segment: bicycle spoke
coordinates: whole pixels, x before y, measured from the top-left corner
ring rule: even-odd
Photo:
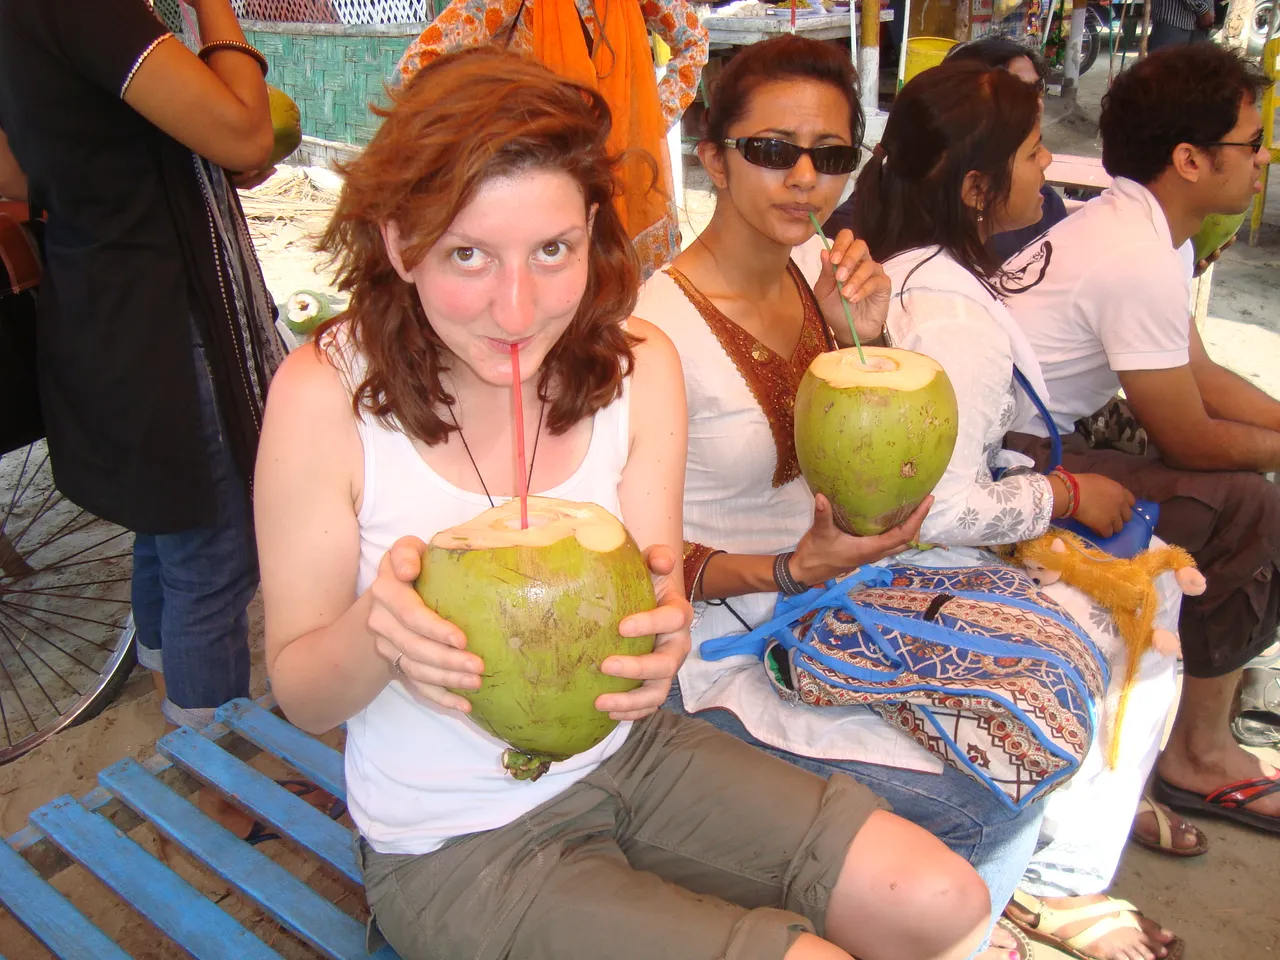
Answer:
[[[120,529],[116,532],[93,544],[76,551],[59,560],[54,562],[51,566],[43,569],[49,570],[58,569],[66,561],[71,560],[121,537],[130,535],[131,531]],[[28,554],[29,557],[34,554]]]
[[[10,606],[26,610],[37,610],[52,615],[95,624],[111,628],[117,626],[114,623],[74,614],[67,613],[63,611],[38,607],[27,604],[13,603],[11,601]]]
[[[5,592],[9,595],[30,595],[45,598],[56,598],[74,600],[90,601],[94,603],[105,603],[130,604],[132,600],[113,598],[88,598],[80,594],[74,594],[51,592],[61,587],[61,585],[54,585],[49,587],[38,590],[25,589],[21,590],[9,590]]]
[[[96,674],[100,672],[100,668],[96,667],[91,664],[87,663],[74,653],[62,647],[42,634],[33,632],[28,628],[28,634],[37,640],[56,650],[63,655],[79,664],[87,670]],[[36,656],[34,649],[29,644],[25,643],[23,645],[32,651]],[[105,649],[97,644],[90,644],[100,649]],[[0,609],[0,614],[6,612]],[[22,621],[17,621],[20,626]],[[57,670],[52,671],[57,674]],[[11,620],[15,618],[10,616]]]
[[[11,516],[26,490],[39,472],[39,468],[31,474],[32,479],[24,486],[21,482],[26,474],[26,469],[30,462],[31,454],[36,445],[31,445],[25,448],[23,463],[18,473],[19,482],[15,484],[8,508],[0,525],[1,530]]]
[[[22,615],[53,629],[69,635],[85,643],[106,651],[114,651],[116,639],[112,639],[109,645],[100,643],[75,632],[66,627],[38,616],[32,611],[37,608],[24,608],[26,612]],[[25,626],[11,607],[15,607],[19,605],[0,605],[0,610],[12,619]],[[116,635],[124,626],[118,625],[116,631]]]
[[[26,699],[22,696],[20,687],[1,656],[0,665],[9,681],[10,688],[14,691],[17,696],[18,702],[29,723],[34,729],[38,729],[38,725],[27,707]],[[0,626],[0,633],[4,638],[20,664],[30,672],[30,669],[22,659],[7,628]],[[44,692],[42,686],[40,692]]]
[[[127,583],[131,581],[132,576],[103,578],[96,580],[67,583],[57,583],[39,587],[20,588],[6,588],[4,593],[23,594],[45,594],[52,589],[67,589],[79,587],[89,587],[115,583]],[[98,598],[82,595],[78,598],[95,603]]]

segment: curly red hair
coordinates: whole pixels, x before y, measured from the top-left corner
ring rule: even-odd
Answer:
[[[383,243],[381,225],[392,221],[400,227],[405,267],[417,266],[486,180],[531,169],[562,170],[581,186],[587,208],[596,205],[585,291],[573,320],[546,358],[539,373],[539,394],[547,403],[547,426],[560,434],[617,398],[634,361],[632,349],[636,341],[621,326],[635,306],[640,276],[638,259],[613,206],[615,160],[605,149],[611,122],[608,106],[597,92],[559,78],[534,61],[483,47],[445,56],[430,63],[392,97],[390,109],[373,108],[385,121],[359,157],[341,168],[347,178],[334,214],[318,246],[337,268],[338,288],[350,294],[349,308],[336,322],[347,323],[353,343],[367,364],[364,380],[354,390],[353,405],[429,444],[441,443],[455,427],[440,410],[454,401],[440,380],[451,355],[433,329],[414,286],[396,274]]]

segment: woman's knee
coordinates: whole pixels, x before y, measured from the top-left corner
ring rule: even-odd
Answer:
[[[991,907],[987,886],[973,868],[927,831],[899,817],[881,811],[872,815],[849,848],[843,869],[832,892],[825,923],[825,937],[862,960],[917,958],[924,960],[963,960],[975,951],[990,925]]]

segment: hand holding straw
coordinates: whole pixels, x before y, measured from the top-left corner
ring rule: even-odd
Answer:
[[[841,302],[848,327],[858,352],[860,362],[865,366],[866,362],[862,347],[853,320],[850,305],[843,294],[839,280],[837,275],[835,279],[837,293]],[[830,254],[832,247],[814,213],[810,210],[809,217],[826,250]],[[836,264],[830,263],[833,275],[837,273]]]

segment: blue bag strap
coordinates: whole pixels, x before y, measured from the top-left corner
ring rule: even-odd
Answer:
[[[1028,379],[1016,365],[1013,368],[1013,375],[1016,382],[1029,397],[1047,427],[1052,448],[1052,455],[1048,473],[1062,464],[1062,442],[1060,433],[1045,404]]]
[[[857,602],[855,594],[845,590],[830,598],[834,601],[826,609],[843,609],[860,625],[866,637],[874,643],[891,665],[889,669],[857,667],[843,660],[824,653],[805,639],[798,638],[791,630],[782,631],[775,639],[784,648],[798,651],[815,661],[852,678],[869,682],[898,679],[906,670],[906,664],[899,651],[895,650],[884,637],[880,629],[878,612]]]
[[[850,588],[857,585],[876,586],[888,585],[892,580],[892,574],[883,567],[865,567],[850,575],[827,584],[822,584],[794,597],[779,597],[773,617],[748,633],[729,634],[705,641],[699,646],[699,656],[706,661],[716,661],[730,656],[746,654],[761,659],[770,640],[784,641],[784,637],[792,639],[790,626],[810,611],[839,606],[841,597],[847,598]]]

